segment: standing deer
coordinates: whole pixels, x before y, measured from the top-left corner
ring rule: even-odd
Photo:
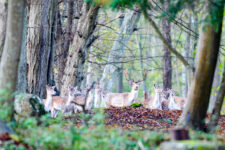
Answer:
[[[162,110],[162,104],[161,104],[163,96],[162,93],[163,95],[163,89],[161,87],[154,84],[155,96],[153,97],[149,97],[151,98],[147,100],[143,103],[146,103],[143,105],[147,108],[154,109],[158,109]]]
[[[52,97],[51,112],[51,117],[53,118],[57,117],[57,115],[59,111],[63,111],[63,113],[65,112],[72,111],[74,110],[72,110],[67,108],[71,108],[69,107],[74,108],[70,106],[72,101],[74,100],[75,93],[77,92],[77,86],[76,88],[70,87],[68,87],[68,97],[62,97],[58,96]]]
[[[127,78],[127,74],[128,70],[125,70],[124,74],[127,81],[131,83],[132,84],[132,88],[130,92],[124,93],[107,93],[104,95],[104,99],[105,97],[107,107],[113,106],[116,107],[130,106],[131,104],[137,100],[139,87],[143,82],[146,79],[147,73],[146,69],[145,71],[143,80],[139,81],[129,80]]]
[[[76,105],[76,111],[83,111],[90,110],[92,108],[93,100],[94,100],[92,94],[92,92],[91,92],[94,87],[95,83],[94,81],[90,86],[85,88],[82,92],[79,92],[79,94],[75,94],[78,96],[75,96],[72,102],[73,103]]]
[[[95,93],[94,100],[94,108],[105,107],[106,107],[105,100],[105,96],[106,98],[107,93],[111,93],[112,92],[108,92],[101,89],[99,84],[98,82],[95,86],[95,88],[94,93],[95,91],[94,95]]]
[[[55,88],[55,86],[51,86],[53,87],[46,85],[46,91],[47,95],[46,99],[43,99],[43,103],[44,105],[45,111],[49,112],[50,110],[51,105],[52,101],[52,96],[56,94],[56,91],[54,90]]]

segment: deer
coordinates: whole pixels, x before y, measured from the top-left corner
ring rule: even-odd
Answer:
[[[63,113],[67,112],[74,111],[73,108],[75,107],[71,106],[71,102],[74,100],[75,94],[77,91],[77,87],[74,88],[74,87],[69,86],[68,89],[68,97],[64,97],[56,96],[52,97],[51,110],[51,116],[52,118],[56,118],[58,114],[59,111],[63,111]]]
[[[148,100],[144,100],[146,101],[142,104],[147,108],[154,109],[158,109],[162,110],[162,106],[161,101],[162,103],[162,97],[163,89],[159,86],[155,84],[154,85],[155,95],[154,97],[150,97]]]
[[[91,92],[94,87],[95,83],[94,81],[90,86],[85,88],[84,90],[79,92],[80,93],[77,93],[72,102],[73,103],[74,103],[76,107],[75,106],[76,110],[75,109],[76,113],[78,111],[83,111],[90,110],[92,108],[93,100],[92,94]]]
[[[183,110],[186,100],[186,98],[175,96],[176,91],[174,90],[170,90],[168,91],[169,93],[169,101],[168,106],[169,110]]]
[[[50,109],[52,101],[52,96],[56,94],[56,91],[54,90],[55,88],[55,86],[52,86],[46,85],[46,91],[47,95],[45,100],[44,98],[42,101],[44,105],[45,111],[48,112],[50,111]]]
[[[101,89],[99,84],[98,82],[95,86],[94,93],[95,97],[94,95],[94,108],[105,107],[106,107],[105,100],[105,96],[106,98],[107,93],[111,93],[112,92],[108,92]]]
[[[124,72],[125,77],[128,82],[131,83],[132,87],[130,92],[122,93],[107,93],[102,97],[105,99],[107,107],[113,106],[116,107],[120,107],[129,106],[134,102],[137,100],[139,87],[143,82],[146,79],[147,73],[146,69],[144,72],[145,72],[144,75],[143,80],[137,81],[132,80],[128,80],[127,75],[128,70],[126,69]]]

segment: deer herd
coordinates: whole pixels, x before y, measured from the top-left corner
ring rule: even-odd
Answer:
[[[139,87],[143,82],[146,78],[147,72],[145,71],[143,80],[139,81],[129,80],[127,78],[127,70],[124,72],[126,80],[132,85],[130,92],[122,93],[114,93],[103,90],[98,83],[93,82],[90,86],[81,91],[77,87],[73,87],[69,86],[68,89],[68,97],[54,96],[56,93],[55,86],[50,86],[46,85],[47,97],[43,101],[44,107],[46,111],[51,113],[51,117],[54,118],[58,116],[58,112],[62,111],[64,113],[69,113],[71,114],[92,109],[92,108],[107,107],[113,106],[114,107],[120,107],[129,106],[135,102],[137,102]],[[183,110],[184,106],[185,106],[186,98],[179,97],[175,96],[175,91],[171,89],[164,90],[159,86],[154,84],[154,88],[155,92],[154,97],[145,98],[142,104],[145,108],[153,109],[166,110]]]

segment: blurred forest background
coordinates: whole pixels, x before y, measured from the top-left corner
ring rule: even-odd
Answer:
[[[2,109],[0,114],[4,121],[8,122],[12,120],[14,99],[12,95],[17,91],[23,93],[32,93],[42,99],[46,97],[46,85],[55,85],[58,91],[58,95],[65,96],[69,85],[78,86],[82,90],[94,81],[98,82],[104,90],[116,93],[129,92],[132,86],[125,80],[123,72],[128,69],[128,79],[141,80],[144,76],[144,68],[148,73],[147,78],[140,87],[138,100],[144,101],[145,97],[154,96],[154,84],[160,85],[164,89],[175,89],[177,96],[188,98],[188,104],[183,113],[182,118],[190,117],[191,123],[187,123],[191,128],[203,130],[202,123],[206,116],[206,112],[212,113],[215,108],[220,114],[225,114],[224,92],[225,44],[224,0],[218,0],[211,1],[199,0],[194,1],[186,0],[167,1],[155,0],[150,1],[144,0],[139,1],[117,0],[108,1],[104,0],[88,1],[82,0],[0,0],[0,84],[1,92]],[[28,121],[28,128],[32,128],[36,123],[34,118]],[[5,108],[13,108],[6,111]],[[77,133],[73,129],[71,133]],[[100,128],[94,132],[99,132]]]

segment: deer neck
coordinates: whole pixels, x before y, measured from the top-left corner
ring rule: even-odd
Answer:
[[[46,104],[45,104],[47,108],[50,108],[50,106],[52,103],[52,95],[51,94],[47,92]]]
[[[160,105],[161,107],[160,98],[160,93],[158,92],[156,92],[155,98],[153,103],[153,107],[154,105],[156,109],[160,109],[161,108]]]
[[[74,97],[69,94],[68,98],[66,102],[66,106],[68,106],[71,102],[72,100],[73,102]]]
[[[170,95],[170,99],[168,107],[170,108],[168,109],[174,109],[175,105],[175,100],[174,96]]]
[[[138,90],[135,90],[133,88],[129,94],[129,101],[131,102],[137,99],[138,95]]]

